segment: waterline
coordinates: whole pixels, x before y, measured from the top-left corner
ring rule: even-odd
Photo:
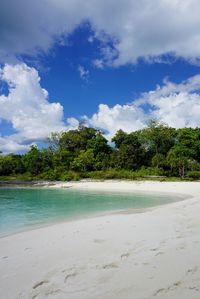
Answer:
[[[32,188],[0,188],[0,237],[29,229],[64,221],[89,217],[117,211],[132,209],[143,209],[178,201],[184,199],[183,196],[158,193],[127,192],[114,192],[92,191],[68,189]]]

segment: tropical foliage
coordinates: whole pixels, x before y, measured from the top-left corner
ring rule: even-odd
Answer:
[[[81,178],[96,178],[100,179],[113,178],[121,178],[134,179],[140,177],[162,176],[200,179],[200,128],[189,128],[177,129],[171,128],[160,122],[152,120],[146,128],[135,132],[127,133],[120,130],[117,132],[110,143],[106,140],[101,131],[91,128],[81,126],[76,130],[72,130],[58,134],[54,132],[48,140],[49,144],[47,148],[40,149],[36,146],[31,146],[28,152],[22,155],[10,154],[6,155],[0,154],[0,177],[4,178],[5,176],[26,178],[33,179],[31,178],[54,180],[77,180]]]

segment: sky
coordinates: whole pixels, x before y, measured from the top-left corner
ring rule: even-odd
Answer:
[[[80,121],[84,121],[85,125],[94,127],[102,130],[109,141],[119,129],[129,132],[144,128],[148,123],[150,119],[157,119],[175,128],[188,127],[196,127],[200,125],[200,20],[199,16],[200,4],[199,0],[117,0],[28,0],[0,0],[0,150],[4,153],[21,153],[27,151],[31,144],[43,145],[52,132],[61,132],[72,129],[76,129]]]

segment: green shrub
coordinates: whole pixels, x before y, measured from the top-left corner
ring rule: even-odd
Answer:
[[[77,173],[73,171],[69,171],[62,173],[60,176],[60,180],[63,181],[79,181],[80,179],[80,175]]]
[[[154,176],[160,176],[164,175],[164,173],[163,169],[150,167],[146,168],[145,167],[141,167],[137,172],[137,176],[139,177]]]
[[[187,177],[193,179],[200,179],[200,171],[188,171],[187,173]]]
[[[46,180],[54,181],[55,180],[59,180],[60,176],[60,173],[56,170],[58,169],[51,169],[49,170],[44,172],[39,175],[38,178]]]
[[[97,179],[106,179],[136,179],[137,177],[136,173],[132,171],[128,170],[120,170],[112,169],[108,169],[106,170],[96,171],[84,173],[83,172],[82,177],[86,178]]]

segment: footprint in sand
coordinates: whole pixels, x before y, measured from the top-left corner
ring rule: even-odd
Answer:
[[[72,272],[74,273],[67,274],[65,277],[64,282],[67,283],[67,281],[71,278],[75,277],[77,274],[76,272]]]
[[[103,266],[102,265],[102,269],[107,269],[118,268],[119,267],[117,263],[116,262],[112,262],[114,263],[106,264]]]
[[[162,255],[165,253],[163,252],[159,252],[155,254],[155,256]]]
[[[197,272],[198,270],[198,266],[193,267],[195,268],[188,269],[186,274],[193,274]]]
[[[49,283],[49,281],[47,280],[42,280],[44,281],[37,282],[33,287],[33,289],[35,289],[47,283]]]
[[[129,257],[130,255],[130,253],[128,252],[126,253],[121,254],[121,259],[124,259]]]
[[[199,290],[199,288],[195,286],[191,286],[187,288],[190,290],[193,290],[198,292]]]
[[[155,298],[158,294],[159,295],[162,293],[168,294],[167,293],[171,291],[172,291],[177,288],[177,287],[181,285],[181,281],[178,281],[169,286],[165,288],[161,288],[156,291],[153,295]]]
[[[59,293],[62,293],[60,286],[48,280],[42,280],[38,282],[32,287],[32,290],[29,297],[22,297],[23,299],[28,298],[34,299],[39,298],[37,299],[46,298],[55,298],[55,295]],[[19,298],[21,298],[20,296]]]
[[[160,249],[158,248],[154,248],[150,249],[150,251],[156,251]]]
[[[32,249],[28,247],[23,250],[25,251],[30,251]]]
[[[38,290],[34,295],[34,293],[28,298],[33,299],[39,298],[37,299],[48,298],[55,298],[55,295],[59,293],[63,293],[62,290],[53,286],[50,286],[46,287],[46,288],[42,290]],[[26,298],[28,297],[23,297]]]
[[[159,289],[152,295],[155,296],[156,296],[165,291],[165,289],[163,288]]]
[[[7,259],[8,257],[9,256],[4,256],[0,259]]]

